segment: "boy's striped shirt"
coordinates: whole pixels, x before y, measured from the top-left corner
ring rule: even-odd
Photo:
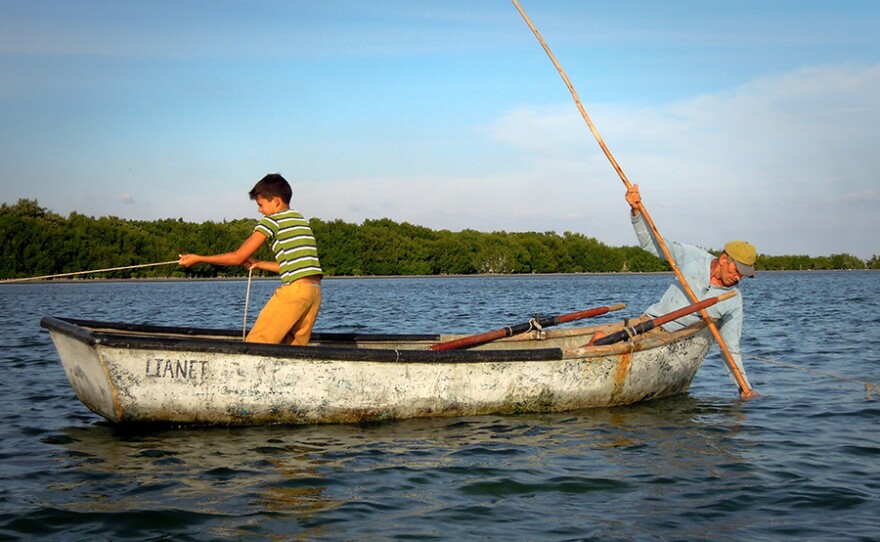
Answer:
[[[287,284],[304,277],[323,274],[319,260],[315,237],[307,221],[301,214],[291,209],[287,209],[265,217],[257,224],[254,230],[265,235],[270,242],[270,246],[280,267],[280,276],[283,283]]]

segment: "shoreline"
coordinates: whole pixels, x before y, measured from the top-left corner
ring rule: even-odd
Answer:
[[[455,278],[509,278],[583,276],[628,276],[673,275],[673,271],[660,271],[638,272],[624,271],[626,272],[591,272],[567,273],[489,274],[400,275],[340,276],[324,276],[321,280],[372,280],[395,279],[432,279]],[[182,282],[239,281],[249,281],[247,276],[241,277],[192,277],[118,278],[92,278],[26,279],[0,279],[0,285],[45,284],[109,283],[114,282]],[[880,270],[874,269],[839,269],[811,270],[759,270],[756,275],[786,273],[834,273],[857,272],[875,272]],[[251,281],[278,281],[277,276],[265,277],[251,277]]]

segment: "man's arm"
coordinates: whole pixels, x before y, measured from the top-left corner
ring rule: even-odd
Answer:
[[[727,314],[716,324],[720,335],[731,355],[731,357],[744,381],[748,388],[741,393],[742,398],[750,398],[752,393],[750,383],[742,361],[740,342],[741,338],[744,314],[742,307],[741,296],[738,296],[739,304],[736,308]],[[735,385],[740,386],[726,362],[724,366]]]
[[[631,219],[636,236],[642,249],[651,254],[665,261],[667,260],[665,254],[662,249],[660,242],[655,236],[655,232],[647,223],[643,214],[639,210],[641,199],[638,189],[638,185],[634,185],[626,192],[626,198],[631,207]],[[687,256],[688,248],[677,242],[664,239],[665,246],[676,263],[681,263]]]
[[[626,199],[631,208],[631,219],[636,236],[642,249],[655,256],[665,260],[666,258],[658,241],[644,219],[644,215],[640,212],[639,207],[641,203],[641,198],[637,184],[633,184],[626,192]]]

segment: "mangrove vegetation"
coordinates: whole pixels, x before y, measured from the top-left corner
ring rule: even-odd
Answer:
[[[626,272],[653,272],[669,270],[669,265],[635,246],[611,247],[581,233],[529,232],[493,232],[436,230],[388,219],[365,220],[362,224],[312,218],[310,222],[317,239],[323,268],[327,276],[363,276]],[[0,279],[25,278],[156,263],[176,260],[181,251],[207,254],[233,251],[252,232],[256,219],[241,219],[219,222],[192,223],[177,219],[142,221],[108,217],[91,217],[74,212],[65,217],[41,207],[36,200],[21,199],[16,204],[0,206],[0,237],[2,244],[0,262]],[[866,261],[848,254],[835,254],[825,257],[798,255],[775,256],[760,254],[755,267],[760,270],[813,270],[880,269],[880,259],[876,255]],[[246,269],[200,265],[185,269],[170,265],[108,272],[97,276],[105,278],[143,278],[247,276]],[[271,259],[267,246],[256,257]]]

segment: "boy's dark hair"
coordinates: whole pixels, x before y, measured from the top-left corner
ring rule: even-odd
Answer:
[[[251,200],[255,200],[258,196],[266,199],[270,199],[274,197],[280,197],[285,204],[289,205],[292,197],[292,190],[289,184],[283,176],[277,173],[272,173],[265,176],[250,190],[249,195]]]

